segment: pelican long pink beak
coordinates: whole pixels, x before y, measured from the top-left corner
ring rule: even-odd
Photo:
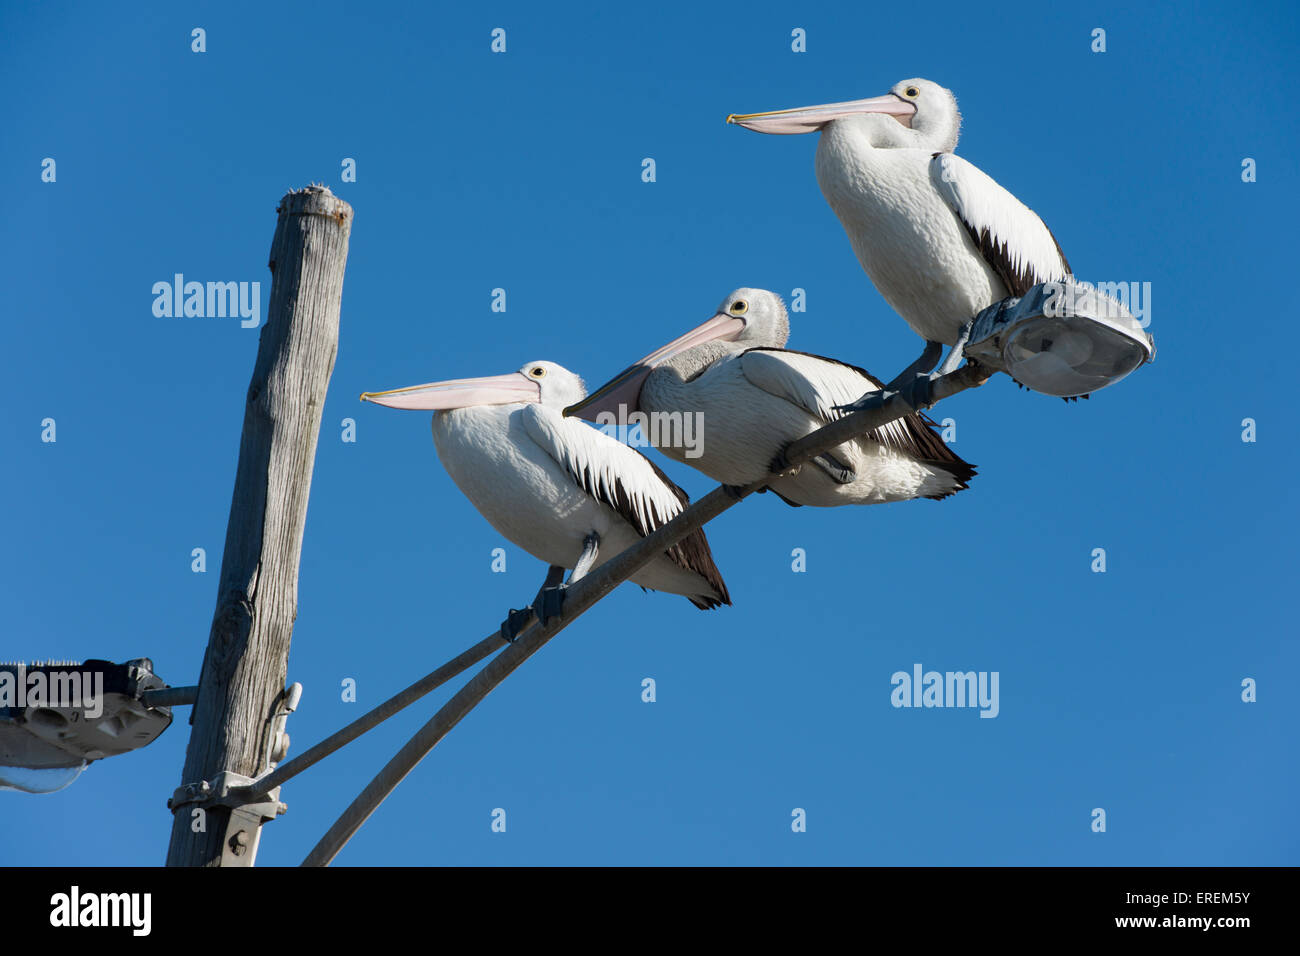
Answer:
[[[617,416],[622,405],[627,413],[639,409],[639,395],[646,379],[658,365],[691,348],[715,340],[730,341],[739,336],[746,324],[743,319],[724,312],[720,312],[694,329],[641,359],[579,402],[566,408],[564,414],[595,422],[602,412]]]
[[[801,134],[819,130],[834,120],[855,114],[880,113],[894,116],[901,123],[909,128],[916,109],[915,105],[893,94],[873,98],[768,112],[728,115],[727,123],[770,134]]]
[[[445,410],[480,405],[491,405],[540,401],[540,385],[520,372],[497,376],[444,381],[378,392],[363,393],[359,399],[392,408],[422,410]]]

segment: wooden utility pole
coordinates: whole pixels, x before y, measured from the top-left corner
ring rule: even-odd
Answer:
[[[171,803],[174,817],[167,859],[168,866],[251,865],[265,811],[230,810],[239,800],[213,801],[234,777],[217,778],[222,772],[252,778],[263,772],[274,758],[271,726],[284,691],[293,623],[296,616],[299,561],[321,415],[337,350],[342,288],[353,210],[323,186],[289,192],[280,202],[269,264],[272,274],[270,299],[246,402],[237,470],[224,548],[216,606],[191,720],[192,728],[180,790]]]

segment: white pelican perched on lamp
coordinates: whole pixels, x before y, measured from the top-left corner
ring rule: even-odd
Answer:
[[[572,568],[568,585],[677,516],[690,500],[643,454],[561,413],[562,408],[583,398],[586,390],[579,376],[549,361],[535,361],[502,376],[445,381],[362,395],[360,399],[395,408],[433,410],[432,431],[437,454],[453,481],[500,534],[552,567],[532,609],[542,621],[559,613],[566,585],[561,583],[564,569]],[[703,531],[699,529],[629,579],[644,588],[684,595],[701,610],[732,603]],[[512,641],[530,613],[512,610],[501,630]]]
[[[1036,214],[977,167],[955,155],[961,119],[953,93],[933,82],[918,78],[899,82],[886,96],[772,112],[728,116],[727,121],[760,132],[782,135],[822,131],[815,158],[816,177],[822,192],[843,225],[860,264],[883,297],[928,344],[925,353],[900,379],[912,372],[930,372],[940,354],[940,344],[962,345],[969,321],[983,309],[1010,296],[1021,296],[1038,283],[1064,279],[1072,271],[1053,234]]]
[[[788,316],[779,296],[766,290],[739,288],[724,299],[713,318],[631,366],[585,400],[564,411],[597,422],[603,413],[626,417],[635,411],[666,416],[698,414],[704,426],[698,457],[690,457],[680,445],[660,439],[659,450],[730,486],[743,486],[774,472],[786,472],[783,451],[790,443],[843,416],[838,407],[884,386],[862,369],[835,360],[782,348],[789,336]],[[773,479],[768,486],[790,505],[830,506],[890,502],[922,497],[940,499],[966,488],[976,469],[951,452],[924,416],[914,413],[827,452],[796,471]]]

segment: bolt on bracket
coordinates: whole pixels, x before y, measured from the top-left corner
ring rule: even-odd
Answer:
[[[287,805],[278,799],[280,788],[276,787],[268,795],[258,792],[255,779],[229,771],[221,771],[212,780],[183,785],[175,790],[167,805],[174,813],[186,806],[193,806],[206,810],[213,807],[226,807],[230,812],[222,842],[222,866],[251,866],[255,858],[262,824],[287,811]]]
[[[288,716],[296,710],[302,694],[302,684],[295,682],[283,690],[277,698],[273,712],[267,723],[267,740],[268,766],[257,779],[227,770],[220,771],[211,781],[204,780],[183,785],[175,790],[167,805],[174,814],[187,805],[206,810],[213,807],[225,807],[229,812],[222,839],[222,866],[251,867],[254,863],[262,825],[287,811],[287,805],[279,800],[280,786],[265,791],[257,782],[270,773],[287,752],[290,738],[285,729]]]

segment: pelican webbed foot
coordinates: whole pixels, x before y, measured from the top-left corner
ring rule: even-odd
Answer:
[[[819,467],[835,481],[839,484],[851,484],[857,477],[854,469],[841,463],[827,452],[813,458],[813,463]]]
[[[850,484],[858,477],[852,468],[841,463],[831,453],[824,453],[814,457],[811,462],[821,469],[839,484]],[[783,476],[796,474],[800,471],[802,466],[792,465],[786,453],[786,449],[782,449],[772,460],[768,468],[773,474]]]
[[[905,403],[915,411],[920,411],[934,404],[932,390],[932,373],[917,375],[897,388],[885,388],[868,392],[855,402],[834,406],[833,410],[846,415],[882,407],[886,401],[896,396],[901,397]]]
[[[510,609],[506,618],[501,624],[500,631],[502,638],[508,643],[514,643],[518,636],[534,619],[534,610],[529,607],[520,610]]]
[[[561,566],[551,565],[546,578],[530,606],[519,610],[511,608],[500,629],[502,637],[509,643],[513,643],[524,629],[536,619],[544,624],[548,618],[557,615],[563,600],[563,594],[554,595],[554,592],[563,590],[563,578],[565,569]]]
[[[550,587],[544,587],[539,592],[532,608],[536,614],[539,622],[544,625],[552,618],[557,617],[561,614],[566,590],[568,585],[563,583]]]

